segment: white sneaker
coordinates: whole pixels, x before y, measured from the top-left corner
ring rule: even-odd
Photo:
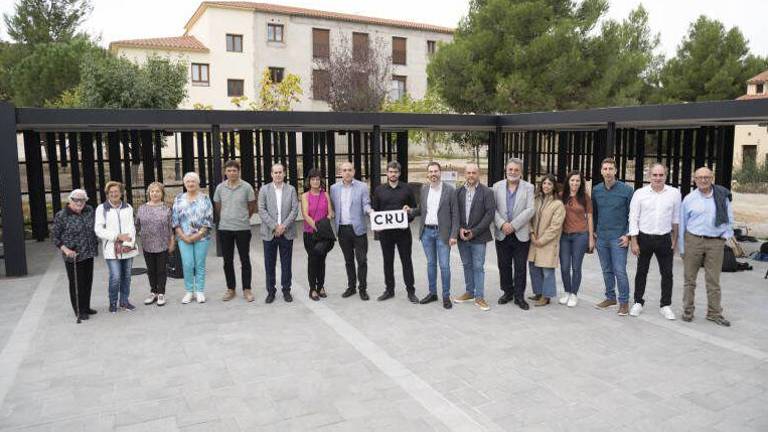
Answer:
[[[158,294],[157,297],[157,305],[160,306],[164,306],[166,302],[165,295],[163,294]]]
[[[155,294],[153,293],[152,293],[144,300],[144,304],[146,305],[150,305],[153,304],[156,300],[157,298]]]
[[[196,295],[196,299],[198,303],[204,303],[206,300],[204,294],[201,292],[197,292]]]
[[[193,293],[189,292],[187,292],[184,296],[182,300],[182,304],[188,304],[192,301],[193,297]]]
[[[676,319],[675,315],[670,306],[665,306],[660,309],[660,314],[669,320],[674,320]]]
[[[567,302],[567,306],[569,307],[573,307],[577,306],[578,302],[578,298],[576,294],[570,294],[570,296]]]
[[[634,303],[630,310],[629,315],[633,316],[634,317],[638,317],[643,311],[643,305],[639,303]]]
[[[559,299],[559,304],[564,305],[567,303],[570,298],[571,294],[569,293],[564,293]]]

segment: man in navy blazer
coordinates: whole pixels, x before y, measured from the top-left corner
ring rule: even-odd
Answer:
[[[334,220],[338,235],[338,242],[344,256],[348,283],[347,289],[341,296],[345,298],[352,296],[359,290],[360,298],[365,301],[370,300],[367,291],[367,253],[368,247],[366,217],[371,211],[370,199],[368,186],[364,183],[354,179],[355,170],[351,162],[343,162],[339,169],[342,180],[331,186],[330,194],[335,214]],[[355,268],[355,259],[357,263],[357,272]]]

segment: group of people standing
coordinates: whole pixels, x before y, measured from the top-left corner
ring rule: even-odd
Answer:
[[[536,187],[522,178],[523,160],[513,158],[505,165],[506,178],[488,187],[479,182],[479,165],[470,162],[465,169],[465,183],[457,189],[442,179],[440,163],[430,162],[427,167],[428,182],[422,186],[418,200],[409,185],[400,181],[401,165],[395,161],[387,163],[387,180],[370,194],[367,184],[355,179],[355,169],[349,161],[339,165],[340,181],[326,189],[321,170],[309,169],[302,194],[285,181],[285,168],[281,163],[271,166],[271,181],[258,191],[240,178],[240,164],[231,160],[224,165],[226,180],[216,187],[212,202],[200,189],[197,173],[187,173],[183,180],[186,191],[177,195],[171,208],[165,202],[163,184],[153,182],[147,189],[147,200],[135,215],[130,205],[122,201],[123,185],[109,181],[105,188],[108,200],[94,209],[87,205],[86,191],[72,190],[66,207],[55,215],[52,238],[64,256],[73,308],[82,320],[97,312],[90,307],[93,265],[100,241],[109,271],[109,311],[136,309],[129,301],[132,259],[138,255],[137,235],[146,261],[151,293],[143,303],[164,306],[168,253],[180,252],[186,292],[181,303],[205,302],[206,258],[216,215],[226,283],[223,302],[236,298],[235,247],[240,261],[243,298],[253,302],[250,217],[258,211],[261,221],[259,232],[263,244],[267,303],[274,303],[277,288],[276,269],[278,255],[281,269],[280,287],[284,301],[291,302],[292,254],[298,213],[303,215],[303,240],[308,262],[309,298],[316,301],[326,297],[325,259],[337,240],[345,261],[347,284],[344,299],[356,294],[369,301],[367,278],[368,228],[366,222],[370,212],[404,210],[408,220],[407,227],[374,232],[382,250],[385,287],[379,302],[395,297],[394,257],[399,254],[407,299],[424,305],[439,300],[437,289],[439,270],[443,308],[450,309],[453,303],[472,302],[482,310],[490,310],[484,290],[486,245],[494,239],[502,293],[498,304],[513,303],[522,309],[547,306],[557,295],[555,270],[559,265],[564,292],[557,302],[570,307],[577,306],[584,255],[597,250],[605,284],[605,299],[595,306],[604,310],[618,305],[618,315],[640,316],[645,307],[644,294],[651,257],[657,256],[661,275],[660,313],[667,319],[676,319],[671,309],[673,256],[676,248],[683,254],[684,274],[683,321],[693,320],[696,279],[700,266],[705,268],[708,304],[707,319],[724,326],[731,325],[721,314],[719,276],[725,239],[732,236],[733,215],[727,189],[713,184],[712,172],[707,168],[697,169],[694,178],[697,188],[682,200],[679,190],[666,184],[666,167],[660,163],[650,166],[650,184],[636,191],[616,179],[616,164],[611,158],[601,161],[602,181],[588,193],[585,178],[578,170],[567,174],[562,192],[556,176],[545,174]],[[416,298],[410,223],[418,216],[418,234],[427,262],[427,296]],[[457,245],[464,272],[465,292],[451,299],[450,249]],[[626,268],[628,250],[638,257],[633,305],[629,306],[629,283]],[[534,294],[525,298],[528,271]]]

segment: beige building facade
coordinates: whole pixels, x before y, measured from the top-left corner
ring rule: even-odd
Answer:
[[[768,124],[761,124],[759,125],[738,125],[735,127],[734,150],[734,168],[739,169],[746,163],[755,163],[759,165],[768,163]],[[747,93],[737,99],[739,100],[764,99],[768,99],[768,69],[747,81]]]
[[[252,101],[258,99],[259,83],[264,70],[269,70],[274,81],[279,81],[289,73],[299,76],[303,93],[300,101],[292,108],[304,111],[327,111],[329,107],[321,90],[332,77],[323,72],[322,62],[336,46],[345,41],[348,45],[381,42],[387,56],[392,56],[390,98],[397,98],[406,92],[415,99],[423,98],[427,88],[426,68],[431,55],[442,43],[452,41],[453,29],[432,25],[261,3],[241,2],[202,2],[187,23],[183,35],[175,37],[113,41],[109,49],[114,53],[140,63],[152,54],[180,59],[188,65],[188,97],[179,108],[191,108],[196,104],[209,105],[216,109],[237,109],[230,100],[241,95]]]

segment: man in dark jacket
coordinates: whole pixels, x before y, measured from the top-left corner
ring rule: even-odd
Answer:
[[[490,309],[484,298],[484,265],[486,253],[486,243],[492,239],[491,233],[489,228],[494,219],[496,205],[492,190],[479,182],[479,166],[474,163],[468,163],[465,168],[465,183],[457,192],[457,205],[459,216],[459,232],[458,247],[464,270],[466,292],[453,300],[457,303],[473,301],[481,310],[486,311]]]

